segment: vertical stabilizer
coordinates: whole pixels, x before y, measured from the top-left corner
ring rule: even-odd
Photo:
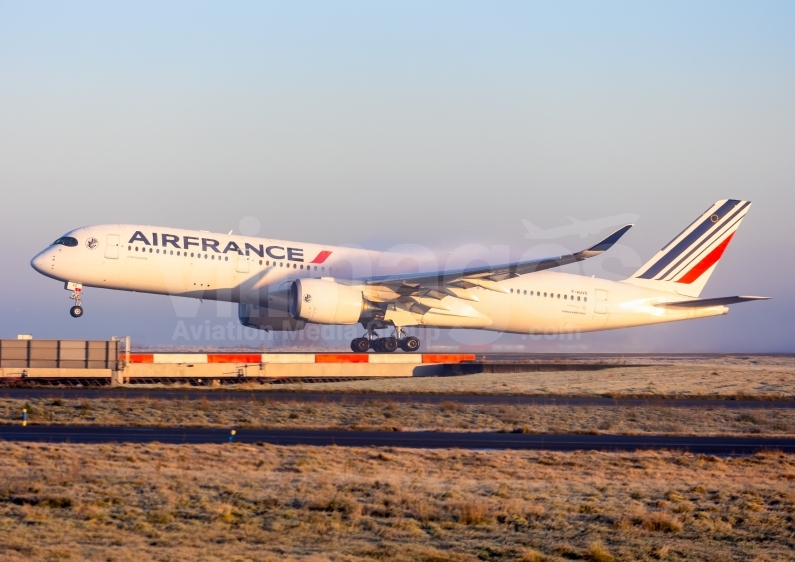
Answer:
[[[729,199],[718,201],[629,278],[626,282],[692,297],[698,297],[751,205],[749,201]]]

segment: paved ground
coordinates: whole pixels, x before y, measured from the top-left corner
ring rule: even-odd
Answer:
[[[777,450],[795,454],[795,439],[777,438],[737,438],[691,437],[548,434],[466,433],[287,430],[267,430],[247,429],[237,431],[234,440],[239,442],[287,445],[412,447],[418,448],[511,449],[534,449],[564,451],[580,450],[627,451],[655,449],[683,450],[699,454],[732,455],[744,455],[766,450]],[[64,442],[77,443],[128,442],[156,442],[176,444],[203,443],[222,443],[229,440],[231,430],[212,428],[149,428],[82,426],[0,426],[0,439],[10,441]]]
[[[749,409],[795,409],[795,401],[765,400],[693,399],[651,399],[551,396],[436,394],[305,392],[210,390],[122,389],[73,388],[69,389],[47,388],[0,388],[0,398],[24,399],[49,398],[73,399],[140,398],[175,400],[263,400],[313,402],[358,403],[374,401],[439,404],[445,402],[468,404],[552,405],[573,406],[610,406]]]

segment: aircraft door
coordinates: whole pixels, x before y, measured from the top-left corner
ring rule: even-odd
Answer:
[[[248,273],[250,270],[250,260],[249,256],[242,255],[238,255],[237,260],[236,272],[241,273]]]
[[[116,234],[109,234],[106,239],[105,258],[112,259],[119,259],[120,241],[120,236]]]
[[[596,296],[595,309],[595,313],[602,314],[606,314],[608,307],[608,291],[604,290],[597,289],[595,292]]]

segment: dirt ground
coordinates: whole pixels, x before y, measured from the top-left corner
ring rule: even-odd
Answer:
[[[0,443],[0,557],[4,560],[319,560],[590,560],[602,562],[614,560],[791,560],[795,549],[795,456],[773,452],[737,459],[663,452],[630,453],[425,450],[259,446],[239,444],[213,445],[114,444],[99,445]]]
[[[753,356],[682,357],[655,357],[633,358],[630,362],[642,361],[659,365],[655,367],[641,367],[629,366],[598,371],[564,371],[503,374],[482,374],[454,377],[389,379],[308,384],[273,385],[272,390],[293,390],[367,392],[415,392],[497,394],[609,396],[624,396],[628,395],[686,397],[795,398],[795,356]]]
[[[795,436],[795,409],[765,409],[765,402],[759,402],[760,409],[737,410],[720,407],[721,401],[709,408],[598,406],[475,405],[446,402],[437,404],[391,402],[377,399],[362,403],[280,401],[268,398],[266,393],[260,400],[162,400],[138,398],[130,399],[105,398],[88,400],[52,399],[34,399],[30,400],[0,399],[0,424],[19,424],[23,408],[27,409],[30,424],[45,424],[171,426],[306,429],[480,431],[519,431],[529,433],[576,433],[758,436]]]

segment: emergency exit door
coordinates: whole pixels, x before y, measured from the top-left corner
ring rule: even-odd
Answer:
[[[242,255],[238,255],[236,271],[240,273],[248,273],[250,270],[250,260],[249,256]]]
[[[608,309],[608,292],[605,290],[599,290],[598,288],[595,292],[596,296],[595,309],[595,313],[606,314]]]
[[[120,241],[120,236],[115,234],[108,234],[106,240],[106,244],[104,257],[110,259],[119,259]]]

